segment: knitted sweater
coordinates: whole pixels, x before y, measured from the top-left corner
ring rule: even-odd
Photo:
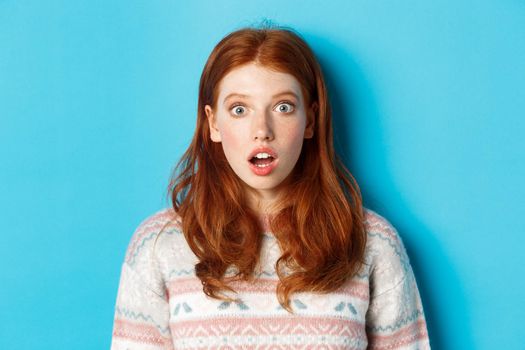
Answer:
[[[138,226],[130,242],[122,269],[116,305],[111,349],[270,349],[430,349],[422,305],[413,272],[402,241],[390,223],[373,211],[365,209],[367,241],[364,264],[359,272],[336,291],[326,294],[303,292],[290,295],[293,315],[281,307],[275,293],[278,278],[275,272],[275,263],[281,254],[276,238],[267,230],[264,234],[260,262],[255,272],[255,282],[237,282],[230,284],[237,292],[238,302],[227,302],[210,298],[203,293],[201,281],[193,274],[197,258],[190,249],[180,228],[180,221],[172,209],[165,209],[149,217]]]

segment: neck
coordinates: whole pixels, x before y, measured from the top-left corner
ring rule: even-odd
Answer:
[[[277,188],[270,189],[264,190],[257,190],[252,188],[246,187],[246,194],[247,204],[257,215],[262,216],[268,215],[273,213],[277,211],[277,204],[280,200],[281,191]]]

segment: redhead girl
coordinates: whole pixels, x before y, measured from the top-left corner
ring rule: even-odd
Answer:
[[[423,309],[413,272],[402,241],[394,227],[380,215],[363,207],[358,185],[334,152],[331,108],[322,72],[313,52],[302,38],[289,28],[245,28],[229,34],[216,45],[207,61],[200,80],[196,131],[189,147],[178,164],[170,188],[172,207],[154,214],[142,222],[131,239],[123,265],[115,312],[112,349],[430,349]]]

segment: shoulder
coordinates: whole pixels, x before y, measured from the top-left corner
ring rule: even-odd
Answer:
[[[176,233],[180,233],[181,227],[181,223],[180,218],[172,208],[165,208],[158,211],[142,220],[133,233],[128,246],[125,259],[125,263],[132,267],[140,263],[145,260],[150,260],[153,256],[153,250],[162,236]]]
[[[370,278],[375,282],[376,292],[380,293],[398,284],[410,273],[411,269],[410,263],[403,241],[395,227],[385,218],[374,211],[365,208],[365,229],[367,233],[367,242],[365,254],[367,263],[370,269]]]
[[[403,242],[396,229],[387,219],[376,212],[370,209],[365,208],[364,211],[365,225],[365,229],[367,233],[367,238],[375,242],[384,242],[385,247],[383,248],[390,247],[396,249],[403,247]]]

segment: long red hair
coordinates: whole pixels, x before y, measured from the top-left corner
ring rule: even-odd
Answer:
[[[230,167],[220,144],[211,141],[209,127],[204,108],[207,104],[215,108],[220,80],[230,71],[245,64],[254,62],[271,69],[293,75],[301,84],[307,107],[312,105],[315,111],[314,137],[305,139],[300,157],[291,174],[290,184],[282,190],[276,213],[269,218],[269,228],[279,242],[282,254],[275,265],[279,280],[276,292],[280,304],[290,312],[290,295],[295,292],[310,291],[325,293],[336,290],[357,272],[361,266],[366,242],[361,195],[356,181],[334,152],[331,110],[321,69],[311,49],[302,38],[290,28],[244,28],[231,33],[220,41],[209,56],[200,79],[196,130],[190,145],[177,165],[169,188],[173,207],[182,220],[182,230],[190,247],[199,260],[195,267],[196,276],[201,280],[205,294],[218,299],[230,299],[220,292],[232,290],[225,275],[227,269],[232,266],[236,273],[233,279],[250,280],[259,259],[263,228],[259,214],[249,208],[243,184]]]

